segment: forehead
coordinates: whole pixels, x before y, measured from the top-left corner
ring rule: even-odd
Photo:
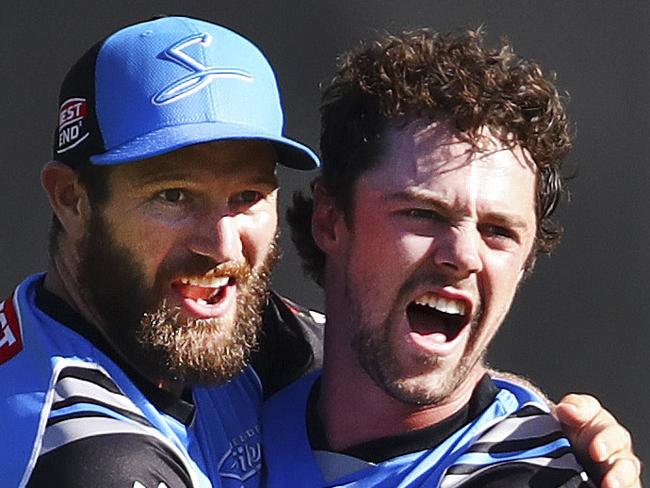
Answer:
[[[270,143],[257,140],[228,140],[194,145],[165,154],[136,162],[119,165],[112,167],[111,176],[113,183],[117,182],[137,185],[166,180],[191,180],[207,184],[211,183],[226,184],[241,181],[261,180],[260,182],[275,178],[276,155]]]
[[[383,145],[379,155],[379,164],[360,178],[385,192],[398,192],[410,187],[434,190],[439,193],[453,197],[453,193],[462,189],[474,192],[480,189],[482,194],[516,191],[527,200],[534,200],[536,176],[536,166],[527,152],[520,147],[506,144],[486,128],[473,143],[465,134],[460,133],[447,122],[434,122],[426,125],[414,123],[401,127],[391,127],[383,134]]]

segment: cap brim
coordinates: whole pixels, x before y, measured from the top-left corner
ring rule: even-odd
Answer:
[[[321,166],[318,156],[308,147],[285,137],[266,133],[254,127],[218,122],[204,122],[163,128],[136,138],[104,153],[91,156],[90,161],[96,165],[105,165],[122,164],[152,157],[171,152],[191,145],[221,140],[248,139],[266,140],[272,143],[278,155],[280,164],[293,168],[303,170],[309,170]]]

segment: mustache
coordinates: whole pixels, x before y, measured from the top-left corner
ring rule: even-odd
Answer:
[[[418,287],[423,286],[434,288],[443,288],[447,286],[454,286],[460,289],[465,289],[466,287],[460,281],[450,279],[449,277],[439,273],[424,272],[420,272],[407,279],[402,287],[403,290],[412,290]]]
[[[244,261],[230,261],[222,263],[217,263],[209,257],[197,255],[191,255],[186,257],[174,260],[163,264],[158,274],[161,282],[166,282],[181,277],[189,278],[194,277],[213,278],[225,276],[240,280],[246,279],[251,274],[251,266]]]

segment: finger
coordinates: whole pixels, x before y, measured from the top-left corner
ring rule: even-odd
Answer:
[[[600,414],[604,412],[613,420],[611,414],[602,408],[597,399],[589,395],[570,394],[564,397],[558,404],[556,408],[556,414],[559,420],[567,426],[580,429],[583,425],[592,421]]]
[[[557,418],[565,425],[566,430],[578,452],[588,453],[591,459],[583,459],[585,466],[590,466],[590,470],[594,476],[604,475],[601,481],[601,486],[607,488],[640,488],[641,484],[640,479],[641,463],[633,452],[631,435],[608,411],[603,409],[599,402],[594,398],[588,395],[567,395],[559,404],[556,411]]]
[[[641,488],[640,473],[641,475],[641,464],[638,458],[634,456],[619,459],[612,465],[607,473],[601,480],[601,488]]]
[[[634,457],[632,446],[632,439],[629,431],[619,424],[614,424],[600,423],[597,428],[600,430],[594,431],[590,442],[586,438],[584,441],[589,443],[589,453],[591,457],[595,462],[600,463],[607,461],[611,458],[611,462],[618,459],[629,457]],[[584,438],[588,437],[585,433]]]

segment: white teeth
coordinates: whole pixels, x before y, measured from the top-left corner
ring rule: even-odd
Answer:
[[[184,278],[180,279],[181,283],[187,285],[203,287],[212,288],[219,288],[227,285],[230,278],[226,276],[219,277],[206,277]]]
[[[207,304],[206,300],[202,299],[203,298],[198,298],[197,300],[196,298],[196,302],[200,305],[204,305],[203,306],[207,305]]]
[[[466,310],[466,303],[461,300],[451,299],[438,296],[434,294],[426,294],[416,299],[415,303],[422,306],[426,306],[440,311],[449,314],[464,315]]]

